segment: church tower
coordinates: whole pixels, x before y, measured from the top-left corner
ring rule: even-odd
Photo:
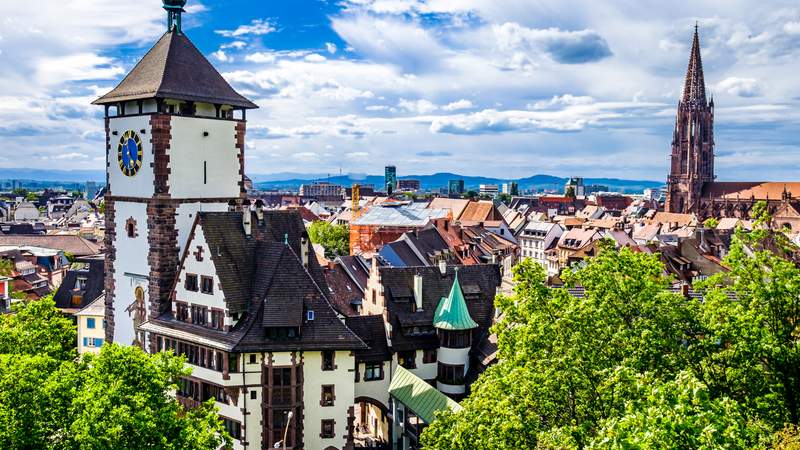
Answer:
[[[245,197],[244,174],[244,147],[246,111],[257,106],[235,92],[182,31],[180,17],[187,0],[163,0],[168,14],[168,30],[114,90],[93,102],[105,107],[106,153],[105,237],[106,255],[106,337],[108,341],[145,347],[148,338],[138,328],[144,321],[171,311],[170,292],[177,273],[179,259],[195,216],[201,211],[223,211],[240,208]]]
[[[671,167],[667,185],[666,208],[667,212],[684,213],[698,212],[700,208],[700,200],[704,184],[714,181],[714,136],[713,132],[714,110],[713,99],[707,101],[700,49],[698,30],[696,25],[682,98],[679,102],[672,142]]]

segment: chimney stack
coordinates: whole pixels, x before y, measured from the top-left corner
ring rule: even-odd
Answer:
[[[440,260],[438,264],[440,272],[442,276],[445,276],[447,271],[447,264],[446,260]]]
[[[423,299],[422,295],[423,283],[423,278],[420,274],[415,274],[413,280],[414,286],[414,297],[417,311],[423,311]]]
[[[242,212],[242,218],[244,231],[246,236],[249,237],[252,235],[252,225],[251,221],[252,217],[252,207],[248,208],[244,208]]]

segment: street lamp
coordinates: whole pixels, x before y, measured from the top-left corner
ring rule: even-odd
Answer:
[[[281,448],[282,445],[283,450],[286,450],[286,441],[288,433],[288,428],[293,415],[293,411],[289,411],[287,415],[287,419],[285,428],[284,433],[283,440],[279,441],[274,444],[273,448]]]

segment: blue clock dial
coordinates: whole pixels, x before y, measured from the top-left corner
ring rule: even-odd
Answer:
[[[120,169],[124,175],[131,177],[136,175],[141,167],[143,154],[141,140],[138,134],[132,130],[127,130],[121,137],[118,147],[118,162]]]

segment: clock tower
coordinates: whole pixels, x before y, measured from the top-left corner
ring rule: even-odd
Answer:
[[[245,197],[244,176],[244,149],[246,110],[258,107],[234,90],[184,34],[181,28],[181,16],[186,0],[163,0],[168,14],[168,30],[115,89],[93,102],[105,107],[106,155],[106,272],[105,276],[107,340],[126,345],[146,346],[148,337],[138,328],[144,321],[171,312],[170,293],[178,271],[179,255],[186,243],[195,215],[201,211],[223,211],[240,208]]]

